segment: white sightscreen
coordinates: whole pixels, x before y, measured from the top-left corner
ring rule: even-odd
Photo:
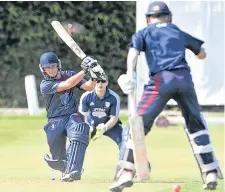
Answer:
[[[178,27],[192,35],[205,41],[203,45],[207,53],[207,58],[204,60],[198,60],[194,58],[192,53],[187,50],[186,58],[190,66],[200,106],[201,105],[225,105],[224,84],[224,56],[225,52],[224,45],[224,37],[225,33],[224,28],[225,23],[224,16],[225,3],[222,1],[164,1],[167,3],[173,14],[173,21]],[[137,99],[140,100],[143,90],[143,86],[148,80],[148,71],[144,54],[142,52],[139,57],[137,71],[138,86],[137,89]],[[146,25],[145,13],[147,10],[148,5],[150,1],[143,1],[137,1],[136,28],[138,30],[144,28]],[[172,99],[168,104],[176,104]]]

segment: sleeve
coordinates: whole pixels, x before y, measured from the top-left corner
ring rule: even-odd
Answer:
[[[187,49],[191,50],[195,55],[198,55],[199,51],[200,52],[202,44],[205,42],[194,37],[187,33],[183,32],[185,41],[185,45]]]
[[[57,86],[59,85],[60,81],[43,81],[40,86],[40,90],[43,95],[51,94],[55,94],[57,91]]]
[[[65,74],[67,79],[76,74],[76,72],[68,70],[64,72],[66,73]],[[79,87],[82,87],[80,86],[86,82],[86,81],[87,80],[83,79],[75,86],[80,89],[82,89]]]
[[[145,51],[145,44],[144,39],[142,33],[142,31],[139,31],[133,35],[131,39],[131,41],[129,45],[131,48],[134,48],[140,51],[141,53],[141,51]]]
[[[81,89],[81,87],[87,80],[86,79],[82,79],[76,86],[77,88]]]
[[[114,97],[114,99],[112,103],[112,105],[110,109],[110,115],[115,116],[119,116],[120,108],[120,99],[119,95],[114,92],[111,92],[111,93]]]
[[[88,112],[89,108],[88,97],[88,93],[90,92],[86,92],[84,93],[83,93],[80,99],[79,110],[80,113],[84,112]]]
[[[65,72],[66,79],[67,79],[76,74],[76,72],[68,70],[66,71]]]

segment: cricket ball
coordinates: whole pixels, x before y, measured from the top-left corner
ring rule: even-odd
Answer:
[[[173,191],[176,192],[180,192],[181,188],[182,187],[178,184],[175,184],[173,187]]]

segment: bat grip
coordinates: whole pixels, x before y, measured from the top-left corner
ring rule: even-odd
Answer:
[[[136,101],[136,89],[135,89],[129,94],[128,95],[128,109],[129,115],[130,117],[134,117],[137,116]],[[136,72],[135,72],[132,70],[127,70],[127,75],[133,78],[134,78],[134,73],[135,75],[135,79],[136,77]]]
[[[87,57],[85,53],[82,53],[80,57],[82,61],[85,57]]]
[[[134,91],[128,95],[128,108],[129,114],[131,117],[135,117],[137,114],[136,99],[136,91]]]

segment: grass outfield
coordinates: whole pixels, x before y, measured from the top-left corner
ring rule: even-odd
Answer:
[[[23,116],[14,117],[0,117],[0,191],[3,192],[68,192],[107,192],[112,180],[117,159],[117,155],[118,151],[116,146],[109,139],[105,137],[90,144],[85,160],[84,167],[85,171],[82,178],[82,181],[70,183],[61,183],[58,178],[55,182],[50,179],[51,171],[43,160],[43,155],[48,152],[48,148],[43,127],[46,121],[44,116],[33,117]],[[131,188],[123,190],[129,192],[172,192],[172,188],[175,183],[179,183],[182,188],[181,192],[197,192],[202,191],[202,182],[198,168],[185,134],[181,126],[176,126],[163,129],[153,127],[151,134],[147,136],[148,156],[152,166],[151,181],[144,183],[137,183]],[[221,169],[224,170],[224,126],[210,126],[211,138],[217,157],[220,161]],[[223,180],[218,182],[220,183],[216,192],[223,192],[224,188]],[[124,123],[126,119],[123,115],[122,119]]]

